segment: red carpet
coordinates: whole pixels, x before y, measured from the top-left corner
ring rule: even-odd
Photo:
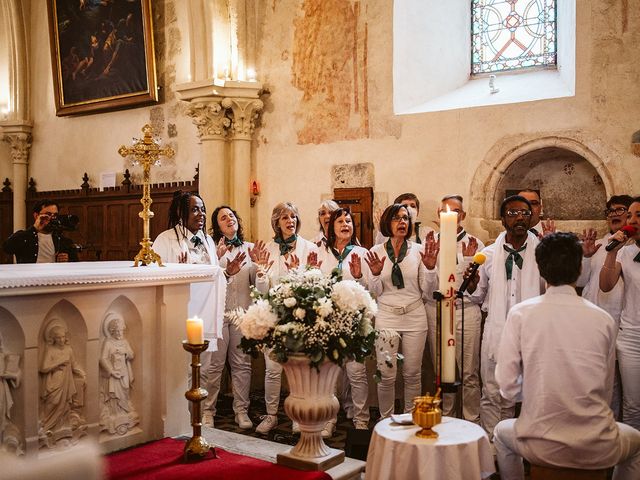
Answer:
[[[232,453],[216,448],[217,458],[186,464],[182,462],[184,441],[168,438],[157,441],[106,456],[107,470],[107,478],[113,480],[125,479],[130,480],[166,480],[191,478],[212,480],[223,479],[243,480],[241,479],[262,480],[330,480],[330,476],[323,472],[304,472],[284,467],[261,460]]]

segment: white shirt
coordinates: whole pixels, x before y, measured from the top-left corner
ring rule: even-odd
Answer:
[[[433,292],[437,287],[437,275],[435,269],[430,271],[423,265],[421,254],[423,246],[408,241],[407,255],[399,264],[403,276],[404,288],[400,289],[393,285],[391,276],[393,263],[388,256],[385,249],[385,244],[375,245],[370,251],[377,254],[380,259],[385,259],[382,271],[378,276],[372,275],[369,287],[372,294],[376,296],[381,307],[376,319],[376,328],[387,328],[401,331],[426,330],[426,312],[423,307],[420,311],[420,315],[404,315],[404,317],[411,318],[411,324],[402,324],[403,316],[388,315],[381,306],[394,307],[407,307],[418,301],[423,301],[428,297],[432,296]]]
[[[636,244],[631,244],[624,247],[617,252],[617,261],[621,264],[624,281],[624,296],[623,305],[620,322],[620,327],[623,331],[626,329],[640,332],[640,262],[634,262],[634,258],[640,253],[640,247]]]
[[[37,258],[36,263],[52,263],[56,262],[55,253],[55,249],[53,241],[52,234],[46,234],[38,232],[38,254]]]
[[[211,237],[200,230],[195,235],[187,229],[178,226],[164,231],[157,236],[152,245],[153,250],[160,255],[163,263],[178,263],[179,258],[182,253],[187,252],[187,263],[194,264],[200,264],[204,263],[214,265],[219,265],[215,245]],[[202,255],[198,250],[194,248],[194,244],[191,240],[194,236],[198,236],[202,242],[206,255]]]
[[[358,246],[354,246],[353,248],[345,258],[342,263],[342,278],[345,280],[356,280],[367,289],[369,285],[371,274],[368,265],[365,260],[367,251],[364,247]],[[328,248],[320,247],[318,250],[318,260],[322,261],[320,269],[323,273],[328,274],[332,272],[338,265],[338,260]],[[350,270],[349,263],[351,260],[354,253],[360,257],[362,275],[360,279],[354,279]]]
[[[256,286],[258,290],[264,293],[274,286],[279,283],[280,278],[284,277],[288,273],[288,269],[286,263],[292,253],[298,257],[301,266],[307,265],[307,260],[309,253],[318,251],[317,246],[311,242],[299,236],[296,241],[295,249],[286,255],[280,255],[280,245],[274,241],[267,243],[265,248],[270,253],[270,261],[274,261],[266,276],[256,278]]]
[[[581,275],[577,282],[577,287],[584,287],[582,293],[582,297],[597,305],[607,311],[618,323],[620,320],[620,316],[622,308],[624,287],[624,280],[620,279],[612,290],[608,292],[603,292],[599,286],[599,276],[607,253],[604,247],[608,244],[609,239],[612,234],[608,234],[596,241],[596,245],[602,245],[592,257],[588,258],[583,258]]]
[[[495,374],[502,396],[513,400],[522,388],[523,401],[521,414],[515,423],[516,440],[519,451],[531,462],[583,469],[598,468],[617,463],[620,453],[618,449],[618,428],[609,405],[613,386],[615,355],[616,323],[608,313],[578,296],[571,285],[557,287],[549,286],[546,294],[526,300],[510,310],[502,335]]]
[[[249,307],[252,301],[251,294],[251,285],[255,283],[256,266],[252,261],[249,255],[249,249],[253,249],[254,244],[249,242],[244,242],[241,246],[233,248],[225,253],[219,260],[221,267],[226,269],[228,263],[234,259],[239,253],[244,252],[246,256],[240,271],[231,277],[231,281],[227,285],[225,310],[232,310],[240,307],[245,309]]]

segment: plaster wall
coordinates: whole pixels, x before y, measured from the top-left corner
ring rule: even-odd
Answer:
[[[481,229],[480,219],[485,213],[471,197],[481,198],[486,180],[508,168],[499,161],[523,144],[542,138],[561,138],[578,141],[597,156],[607,171],[607,193],[640,193],[640,171],[630,149],[631,134],[637,130],[640,107],[640,0],[578,0],[576,16],[576,96],[549,100],[398,116],[393,115],[393,0],[256,0],[252,21],[237,22],[256,43],[256,74],[270,92],[253,147],[253,173],[262,187],[253,212],[259,239],[271,236],[269,220],[272,206],[283,200],[292,200],[301,208],[303,236],[310,237],[316,232],[316,205],[332,191],[332,166],[363,163],[373,164],[374,191],[381,198],[412,190],[422,199],[421,219],[427,223],[434,219],[438,199],[447,193],[460,193],[470,200],[468,228],[483,239],[489,235]],[[156,106],[78,117],[55,117],[46,9],[31,8],[31,87],[34,128],[29,174],[37,180],[39,190],[77,188],[85,170],[95,186],[101,171],[122,171],[130,165],[117,155],[117,147],[138,135],[142,125],[150,121],[177,152],[176,159],[153,171],[154,181],[191,179],[202,155],[195,128],[183,112],[185,106],[174,98],[173,85],[185,81],[191,73],[183,71],[192,60],[192,49],[207,40],[192,37],[185,29],[178,0],[153,1],[159,83],[162,102]],[[0,145],[0,176],[11,176],[9,149]]]

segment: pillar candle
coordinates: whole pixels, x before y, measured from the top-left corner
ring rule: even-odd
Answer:
[[[204,343],[203,322],[202,318],[197,317],[192,318],[188,318],[186,323],[187,331],[187,342],[191,344],[195,344],[200,345]]]
[[[439,289],[443,296],[441,324],[441,382],[446,383],[455,383],[455,358],[456,348],[455,325],[455,306],[457,239],[457,212],[451,212],[447,206],[447,211],[440,212],[440,235],[439,240],[440,244],[439,257]]]

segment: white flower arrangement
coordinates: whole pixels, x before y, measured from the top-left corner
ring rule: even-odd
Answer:
[[[357,282],[350,280],[342,280],[335,274],[325,275],[317,268],[306,269],[302,267],[292,271],[265,295],[253,291],[254,303],[245,311],[240,309],[228,314],[243,334],[240,346],[244,351],[256,355],[260,350],[269,349],[277,361],[285,362],[290,354],[304,354],[308,356],[312,366],[318,366],[325,358],[340,365],[349,360],[362,361],[373,352],[376,333],[371,321],[377,312],[377,305],[367,290]]]

